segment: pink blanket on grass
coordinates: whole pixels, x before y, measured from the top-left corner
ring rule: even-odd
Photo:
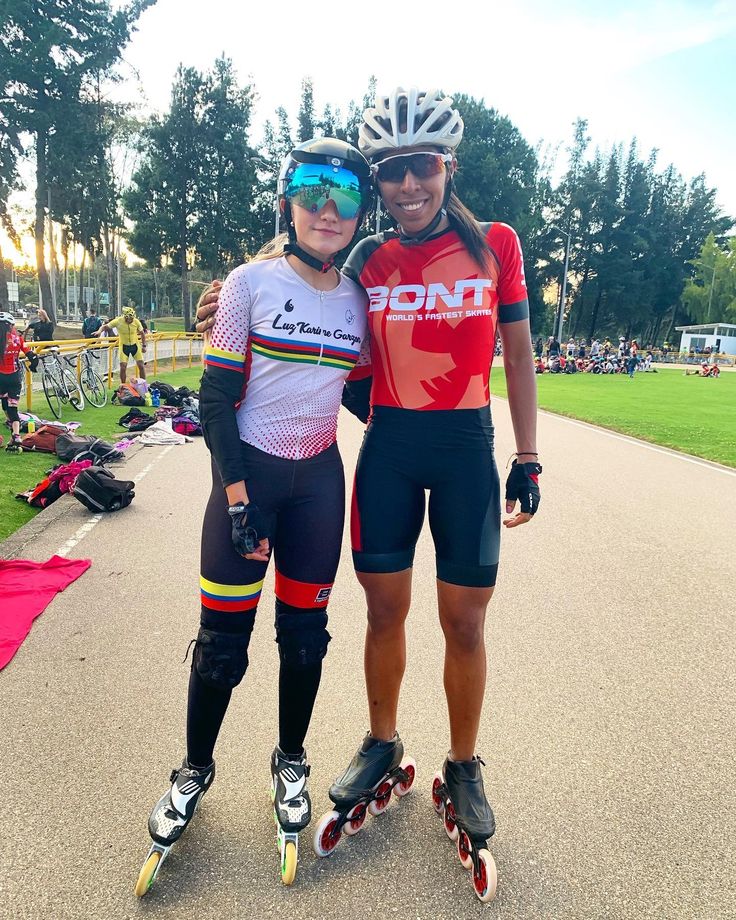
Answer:
[[[24,560],[0,560],[0,671],[9,663],[29,632],[34,619],[43,612],[56,594],[62,591],[86,571],[92,560],[68,560],[55,555],[43,563]]]

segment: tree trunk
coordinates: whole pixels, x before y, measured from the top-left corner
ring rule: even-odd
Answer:
[[[191,326],[191,321],[189,297],[189,285],[187,256],[186,237],[186,232],[184,227],[182,231],[180,247],[181,283],[182,311],[184,322],[184,329],[187,333]]]
[[[106,220],[102,227],[103,231],[104,250],[107,275],[108,297],[109,305],[106,311],[110,319],[117,314],[110,312],[113,309],[116,302],[114,296],[115,288],[114,267],[111,236],[109,225]]]
[[[597,321],[602,298],[602,292],[600,287],[592,311],[590,329],[588,338],[593,341],[595,329]]]
[[[7,284],[7,277],[1,247],[0,250],[0,311],[9,311],[9,304]]]
[[[77,302],[82,320],[86,317],[88,310],[87,304],[84,296],[84,274],[88,252],[86,248],[83,248],[83,252],[80,270],[79,271],[78,298]]]
[[[664,341],[670,342],[670,337],[672,333],[676,318],[677,306],[677,302],[673,308],[671,320],[669,325],[667,334],[664,338]]]
[[[46,268],[44,247],[45,241],[45,226],[47,187],[46,174],[46,151],[47,139],[46,130],[40,129],[37,135],[36,168],[36,195],[35,222],[34,226],[37,270],[43,309],[48,313],[51,321],[55,323],[56,318],[53,314],[53,304],[49,276]]]

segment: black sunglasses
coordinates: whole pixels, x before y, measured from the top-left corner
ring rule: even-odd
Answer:
[[[452,160],[452,155],[447,153],[419,152],[418,153],[400,154],[382,160],[372,165],[371,169],[373,174],[379,182],[402,182],[408,170],[418,179],[427,179],[440,174],[446,170],[448,165]]]

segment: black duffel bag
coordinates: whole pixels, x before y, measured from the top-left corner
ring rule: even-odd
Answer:
[[[69,433],[65,433],[57,437],[55,448],[56,454],[63,462],[67,463],[77,460],[89,459],[95,464],[117,461],[123,459],[124,455],[111,444],[100,438]]]
[[[104,511],[116,511],[129,505],[135,496],[133,481],[117,480],[109,470],[100,466],[91,466],[81,472],[77,478],[73,494],[85,507],[96,513]]]

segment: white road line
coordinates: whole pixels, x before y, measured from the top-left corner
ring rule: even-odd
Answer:
[[[660,447],[634,437],[617,433],[593,424],[559,415],[555,413],[539,409],[540,413],[552,418],[589,430],[593,430],[602,435],[613,439],[640,446],[648,450],[730,476],[736,476],[736,470],[724,466],[716,463],[704,460],[673,450]]]
[[[66,557],[71,550],[90,532],[94,529],[104,515],[103,513],[97,513],[87,522],[83,525],[57,550],[56,555]],[[133,481],[138,484],[142,481],[156,463],[160,461],[166,454],[172,450],[175,445],[170,445],[163,450],[156,458],[144,468]]]

